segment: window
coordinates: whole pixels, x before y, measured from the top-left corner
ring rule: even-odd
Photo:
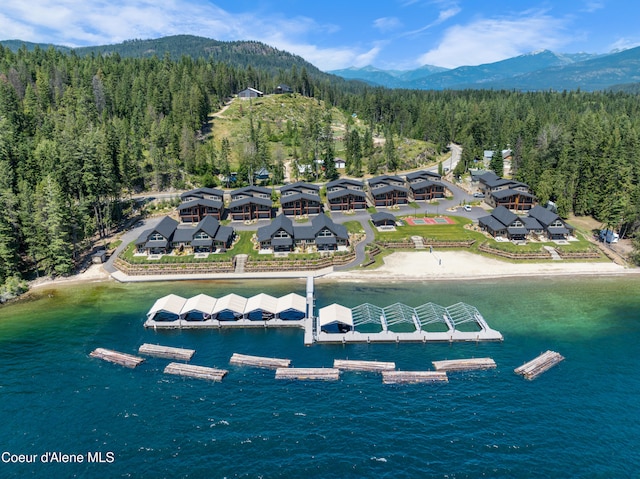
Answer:
[[[281,229],[275,233],[273,237],[276,238],[289,238],[290,236],[287,232]]]
[[[329,229],[325,228],[319,232],[317,236],[320,237],[329,237],[333,236],[333,234]]]
[[[165,239],[161,234],[157,233],[153,233],[149,238],[149,241],[161,241]]]
[[[195,240],[206,240],[210,239],[210,236],[206,233],[202,231],[199,231],[194,237]]]

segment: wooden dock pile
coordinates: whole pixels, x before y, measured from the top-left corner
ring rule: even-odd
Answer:
[[[383,383],[388,384],[424,383],[429,382],[448,382],[447,373],[442,371],[383,371],[382,374]]]
[[[144,361],[144,358],[103,348],[98,348],[90,353],[90,357],[97,358],[120,365],[131,368],[135,368]]]
[[[394,370],[396,366],[394,362],[365,361],[353,360],[347,360],[335,359],[334,362],[333,367],[341,370],[358,371],[379,372],[391,370]]]
[[[459,371],[482,370],[496,368],[496,362],[491,358],[473,358],[469,359],[432,361],[434,368],[438,371]]]
[[[170,347],[145,343],[139,347],[139,354],[142,354],[160,358],[181,360],[188,361],[191,359],[195,352],[195,350]]]
[[[560,362],[565,358],[558,353],[549,350],[530,361],[515,369],[514,372],[523,376],[527,379],[532,380]]]
[[[230,360],[230,364],[244,366],[252,366],[262,368],[274,369],[281,368],[288,368],[291,361],[288,359],[271,358],[238,354],[240,353],[234,353]]]
[[[275,376],[276,379],[286,379],[309,380],[338,380],[339,378],[340,370],[333,368],[277,368]]]
[[[172,362],[166,366],[163,373],[202,379],[217,381],[221,381],[224,376],[228,373],[228,371],[214,368],[181,363]]]

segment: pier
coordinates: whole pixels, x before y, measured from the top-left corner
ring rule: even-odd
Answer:
[[[146,360],[137,356],[102,348],[97,348],[88,355],[91,357],[101,359],[112,363],[131,368],[134,368]]]
[[[139,354],[168,359],[174,359],[186,361],[189,361],[195,353],[195,350],[163,346],[145,343],[139,347]]]
[[[238,354],[240,353],[234,353],[230,360],[230,364],[242,366],[250,366],[269,369],[288,368],[290,364],[290,360],[288,359],[271,358]]]
[[[443,382],[448,382],[447,372],[439,371],[382,371],[383,384],[409,384],[420,383]]]
[[[394,370],[396,366],[394,362],[364,361],[354,360],[345,360],[335,359],[333,367],[340,370],[357,371],[378,372]]]
[[[521,375],[525,378],[529,380],[535,379],[537,377],[565,359],[565,358],[556,352],[548,350],[544,353],[519,367],[514,369],[514,372]]]
[[[436,371],[459,371],[482,370],[496,368],[496,364],[494,360],[490,358],[472,358],[470,359],[447,360],[435,361],[432,362]]]
[[[164,373],[169,374],[195,378],[215,381],[220,382],[228,372],[227,370],[213,368],[173,362],[165,366]]]
[[[339,380],[340,369],[330,368],[278,368],[276,371],[275,378],[278,379],[303,380]]]

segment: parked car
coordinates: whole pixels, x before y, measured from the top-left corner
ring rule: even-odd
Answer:
[[[476,198],[484,198],[484,194],[479,192],[475,192],[477,193],[473,193],[473,197]]]
[[[467,205],[469,204],[465,205],[464,204],[463,208],[465,211],[470,212],[472,208],[471,205]]]

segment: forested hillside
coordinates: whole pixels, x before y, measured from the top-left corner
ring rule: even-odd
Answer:
[[[279,83],[287,83],[296,93],[322,101],[326,108],[338,107],[349,117],[353,114],[366,126],[361,132],[379,132],[400,145],[399,137],[431,141],[439,150],[451,141],[462,143],[464,159],[459,173],[486,149],[511,147],[515,153],[515,176],[531,185],[542,202],[552,198],[562,213],[588,214],[629,234],[638,228],[640,187],[640,118],[638,96],[622,93],[528,93],[479,91],[445,92],[382,89],[315,78],[294,66],[275,74],[259,68],[235,66],[210,59],[183,57],[176,61],[165,55],[146,58],[123,58],[118,55],[81,57],[76,54],[36,48],[33,52],[0,48],[0,282],[27,273],[66,274],[72,271],[79,252],[89,245],[89,239],[105,233],[122,218],[126,204],[121,201],[129,192],[150,189],[182,188],[214,176],[224,168],[223,138],[209,138],[206,128],[209,113],[218,110],[226,98],[249,85],[269,93]],[[310,162],[315,155],[329,155],[333,146],[323,128],[329,123],[322,113],[308,118],[318,138],[327,142],[318,148],[297,148],[295,154]],[[258,153],[267,164],[275,160],[268,148]],[[388,146],[389,159],[399,150]]]

